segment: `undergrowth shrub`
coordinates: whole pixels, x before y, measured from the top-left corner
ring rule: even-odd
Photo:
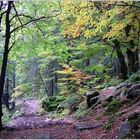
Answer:
[[[11,120],[20,116],[23,112],[21,111],[24,111],[20,108],[22,108],[22,104],[18,104],[15,109],[12,110],[8,110],[4,105],[3,108],[3,115],[4,113],[3,118],[3,123],[6,124],[11,121]]]
[[[111,79],[110,82],[103,84],[107,87],[116,86],[122,82],[122,80],[116,79]]]
[[[42,100],[42,108],[47,111],[50,112],[48,111],[52,111],[56,110],[57,106],[63,101],[64,101],[65,97],[64,99],[64,96],[54,96],[50,97],[46,97],[46,98]]]
[[[22,97],[26,95],[26,96],[32,93],[32,85],[29,83],[25,83],[27,84],[22,84],[17,86],[14,90],[14,93],[12,94],[12,98],[16,99]]]
[[[57,111],[61,113],[64,109],[69,109],[69,111],[76,111],[76,110],[78,107],[79,103],[83,100],[82,96],[75,95],[71,95],[67,97],[64,101],[60,103],[57,109]]]
[[[114,116],[110,118],[107,123],[104,127],[105,130],[107,131],[111,129],[112,128],[115,121],[115,117]]]
[[[108,115],[118,112],[120,107],[121,107],[121,101],[118,99],[113,99],[109,104],[107,107],[106,112],[105,114],[109,114]]]
[[[73,115],[73,117],[77,119],[82,118],[88,115],[92,114],[92,109],[87,107],[87,105],[86,101],[84,101],[80,103],[77,110],[76,111]]]
[[[135,82],[140,81],[140,78],[139,73],[135,73],[131,75],[126,81],[127,82]]]

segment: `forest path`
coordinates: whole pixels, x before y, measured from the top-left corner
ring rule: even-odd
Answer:
[[[47,117],[49,116],[45,115],[39,115],[38,113],[40,109],[40,101],[37,99],[31,99],[33,98],[30,99],[18,100],[17,104],[21,104],[22,106],[21,110],[22,114],[16,118],[15,118],[7,125],[11,128],[18,129],[28,129],[39,128],[43,128],[53,124],[57,124],[70,123],[71,120],[65,119],[64,120],[60,119],[52,119]]]
[[[54,126],[61,126],[59,125],[65,126],[68,128],[67,126],[71,125],[73,122],[73,120],[68,118],[62,119],[52,119],[47,117],[49,116],[45,115],[40,115],[38,114],[40,107],[40,102],[38,99],[30,98],[32,99],[17,100],[16,105],[20,105],[22,106],[20,110],[22,112],[21,115],[15,118],[9,123],[5,126],[8,128],[8,131],[6,131],[0,132],[0,138],[35,138],[40,139],[38,138],[43,138],[47,139],[51,137],[50,136],[49,134],[50,132],[50,128],[49,131],[48,133],[47,131],[46,133],[46,129],[47,129]],[[58,132],[58,133],[62,133],[63,132]],[[58,135],[62,136],[61,134]],[[61,131],[61,129],[59,130]]]
[[[102,122],[97,122],[96,123],[95,118],[88,118],[85,120],[74,120],[69,117],[62,119],[52,119],[47,117],[47,115],[38,115],[38,112],[40,107],[40,103],[38,99],[27,99],[22,101],[18,100],[18,104],[22,104],[22,115],[18,116],[18,117],[13,119],[8,125],[7,123],[7,129],[1,132],[0,133],[0,138],[9,139],[27,139],[25,138],[32,139],[83,139],[98,138],[102,138],[104,137],[104,133],[100,131],[103,131],[103,124],[105,123],[103,119]],[[84,125],[84,126],[88,125],[88,124],[93,126],[93,129],[89,130],[83,130],[77,129]]]
[[[24,108],[25,112],[24,110],[24,115],[27,115],[25,116],[30,115],[35,115],[39,112],[40,106],[40,101],[37,99],[29,99],[31,100],[26,100],[22,101],[24,102]]]
[[[81,131],[76,128],[81,127],[81,124],[87,125],[89,122],[83,122],[71,119],[71,117],[69,116],[63,119],[52,119],[47,117],[49,116],[45,115],[38,115],[38,112],[40,107],[40,103],[38,99],[26,99],[24,100],[18,100],[17,103],[18,104],[22,105],[22,115],[18,116],[18,117],[13,119],[8,125],[7,123],[7,129],[1,132],[0,133],[0,138],[9,139],[27,139],[25,138],[32,139],[72,139],[91,138],[99,138],[99,136],[102,137],[102,136],[103,135],[99,134],[103,127],[101,126],[97,126],[97,124],[92,121],[89,124],[95,125],[95,129],[89,130]]]

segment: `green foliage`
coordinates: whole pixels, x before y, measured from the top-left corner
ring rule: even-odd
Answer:
[[[75,67],[71,67],[67,65],[62,66],[64,67],[63,70],[59,71],[56,72],[64,76],[63,77],[63,78],[60,79],[61,85],[63,86],[63,90],[65,91],[60,92],[67,96],[71,95],[69,94],[83,95],[88,88],[87,83],[88,85],[88,81],[90,81],[92,77],[93,76],[91,76],[79,69]]]
[[[12,95],[12,98],[16,99],[17,98],[23,97],[31,94],[32,92],[32,85],[29,83],[25,83],[27,84],[22,84],[17,86],[14,90],[15,91]]]
[[[16,110],[12,110],[10,111],[5,107],[3,107],[3,114],[4,112],[3,119],[3,123],[6,124],[8,123],[13,119],[18,117],[23,113],[21,109],[22,108],[22,104],[18,104],[15,109]]]
[[[115,79],[111,79],[109,83],[107,83],[103,84],[107,86],[105,87],[116,86],[122,82],[122,80]]]
[[[58,106],[65,98],[62,96],[54,96],[50,97],[46,97],[46,98],[42,100],[42,108],[47,111],[49,112],[52,111],[56,110]]]
[[[86,115],[90,115],[92,113],[92,109],[90,109],[92,108],[88,109],[86,101],[82,102],[81,102],[78,107],[78,108],[74,114],[73,115],[74,118],[78,119],[88,116]]]
[[[3,112],[4,114],[3,119],[3,123],[6,124],[11,121],[11,115],[10,115],[8,110],[7,109],[3,107]]]
[[[62,108],[65,109],[66,108],[71,109],[73,106],[77,106],[81,100],[81,99],[82,98],[77,95],[73,95],[75,94],[68,96],[64,101],[59,104],[58,108]]]
[[[13,36],[11,33],[11,40],[10,45],[15,41],[15,45],[11,51],[9,57],[10,61],[16,62],[16,79],[17,86],[12,96],[14,98],[29,96],[33,96],[35,94],[38,98],[42,98],[42,95],[47,93],[48,81],[54,79],[59,87],[59,93],[60,95],[52,97],[47,97],[42,100],[42,107],[39,114],[43,114],[47,111],[54,111],[57,109],[62,109],[61,114],[68,114],[69,111],[73,111],[77,117],[87,115],[89,111],[86,107],[85,102],[83,102],[83,95],[89,90],[94,87],[99,90],[105,87],[116,86],[123,81],[115,79],[116,65],[116,61],[119,57],[117,55],[116,50],[122,51],[122,55],[126,57],[126,52],[127,48],[132,49],[133,47],[133,52],[138,49],[140,39],[139,36],[139,30],[140,26],[139,23],[140,19],[138,6],[132,6],[139,3],[133,2],[124,2],[120,1],[116,2],[108,2],[100,3],[102,2],[84,1],[64,0],[60,2],[54,0],[48,1],[43,0],[35,2],[34,1],[28,2],[28,1],[21,3],[15,2],[17,12],[20,13],[22,8],[24,7],[24,16],[20,16],[21,21],[11,13],[10,17],[15,17],[11,23],[11,30],[22,23],[19,22],[25,23],[30,20],[30,17],[37,18],[41,15],[46,18],[36,23],[34,21],[21,30],[17,30]],[[108,106],[107,111],[109,113],[115,113],[119,108],[121,103],[118,99],[114,99]],[[136,82],[140,80],[139,74],[135,73],[134,72],[126,82]],[[7,73],[12,73],[14,65],[8,64],[8,69]],[[58,66],[50,68],[50,63],[57,60]],[[121,47],[117,46],[114,46],[113,40],[118,40]],[[2,38],[4,31],[3,30],[0,39],[0,45],[3,46],[3,38]],[[126,4],[131,5],[131,9],[129,6],[117,6],[117,4]],[[0,55],[2,57],[3,48],[0,48]],[[127,33],[126,29],[129,25],[129,33]],[[5,27],[5,22],[3,22],[1,27]],[[0,57],[0,67],[2,61]]]
[[[115,119],[114,115],[113,117],[110,118],[104,128],[106,130],[110,130],[113,126]]]
[[[44,108],[40,107],[38,114],[41,115],[45,115],[47,112]]]
[[[127,82],[136,82],[140,81],[140,78],[139,73],[135,73],[133,74],[129,77],[130,78],[125,81]]]
[[[121,101],[118,99],[113,99],[108,105],[106,110],[106,114],[112,114],[117,112],[118,110],[119,112],[119,108],[121,107]]]

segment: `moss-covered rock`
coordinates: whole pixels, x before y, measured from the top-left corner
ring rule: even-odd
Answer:
[[[140,130],[136,130],[138,131],[134,132],[133,138],[136,139],[140,139]]]
[[[135,112],[128,117],[126,122],[122,123],[122,124],[120,128],[119,134],[119,138],[135,138],[133,139],[138,138],[140,138],[140,125],[139,127],[140,123],[140,113],[139,112]]]
[[[140,97],[140,84],[135,84],[129,88],[127,94],[126,92],[126,97],[129,99],[134,99],[132,98]]]

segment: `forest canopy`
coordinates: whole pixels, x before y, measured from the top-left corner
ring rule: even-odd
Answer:
[[[84,94],[93,88],[100,89],[111,86],[115,86],[122,82],[134,81],[138,79],[139,69],[139,56],[140,34],[140,5],[139,1],[109,1],[77,0],[51,0],[27,1],[0,1],[0,69],[0,118],[2,117],[3,95],[6,100],[6,105],[9,109],[8,101],[23,97],[34,96],[42,99],[52,97],[62,96],[56,101],[54,106],[50,106],[49,110],[55,110],[59,103],[72,97],[70,101],[74,102],[75,95],[79,105],[84,99]],[[2,120],[0,119],[0,127],[2,130]]]

